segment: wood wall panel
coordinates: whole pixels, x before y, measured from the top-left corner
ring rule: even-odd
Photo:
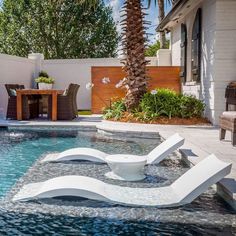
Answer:
[[[122,67],[92,67],[91,71],[92,75],[92,82],[94,86],[92,90],[92,113],[101,113],[103,108],[109,105],[112,98],[120,97],[118,98],[125,97],[125,91],[122,89],[117,89],[115,86],[119,81],[125,77],[125,73],[122,71]],[[174,67],[168,66],[160,67],[154,66],[156,67],[148,67],[148,75],[150,79],[148,89],[151,90],[155,88],[167,88],[175,90],[176,92],[180,92],[180,79],[179,75],[180,69],[179,67]],[[107,76],[110,80],[110,84],[103,84],[102,79]]]

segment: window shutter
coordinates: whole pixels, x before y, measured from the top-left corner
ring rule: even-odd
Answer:
[[[180,44],[181,49],[180,70],[180,78],[181,76],[184,80],[184,82],[186,82],[186,78],[187,64],[187,29],[185,24],[181,24],[181,46]]]
[[[196,14],[195,19],[193,26],[192,35],[192,54],[191,58],[192,66],[192,77],[193,81],[200,82],[201,61],[201,21],[201,9],[199,8]]]

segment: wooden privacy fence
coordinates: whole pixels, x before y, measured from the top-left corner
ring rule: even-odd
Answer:
[[[115,87],[117,83],[125,77],[125,73],[122,71],[122,67],[117,66],[113,67],[92,67],[92,82],[94,86],[92,90],[92,113],[101,113],[104,107],[109,106],[112,98],[121,98],[125,96],[125,90]],[[179,75],[180,69],[179,67],[169,66],[156,67],[152,67],[148,67],[148,75],[150,79],[148,89],[151,90],[155,88],[168,88],[180,93],[180,79]],[[106,77],[110,79],[110,83],[106,84],[102,83],[102,79]]]

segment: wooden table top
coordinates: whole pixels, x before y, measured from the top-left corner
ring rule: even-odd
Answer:
[[[37,94],[41,95],[46,94],[44,95],[48,94],[52,94],[54,93],[59,94],[63,94],[64,91],[63,90],[59,90],[53,89],[48,90],[32,89],[18,89],[20,90],[16,90],[17,94],[32,95],[39,95]]]

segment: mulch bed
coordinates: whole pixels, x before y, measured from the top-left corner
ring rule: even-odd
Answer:
[[[137,118],[133,117],[131,114],[127,113],[119,120],[110,119],[108,120],[115,121],[130,123],[134,123],[153,124],[157,124],[176,125],[209,125],[211,124],[208,119],[204,118],[181,118],[175,117],[170,119],[167,117],[160,117],[153,121],[147,122],[137,120]]]

